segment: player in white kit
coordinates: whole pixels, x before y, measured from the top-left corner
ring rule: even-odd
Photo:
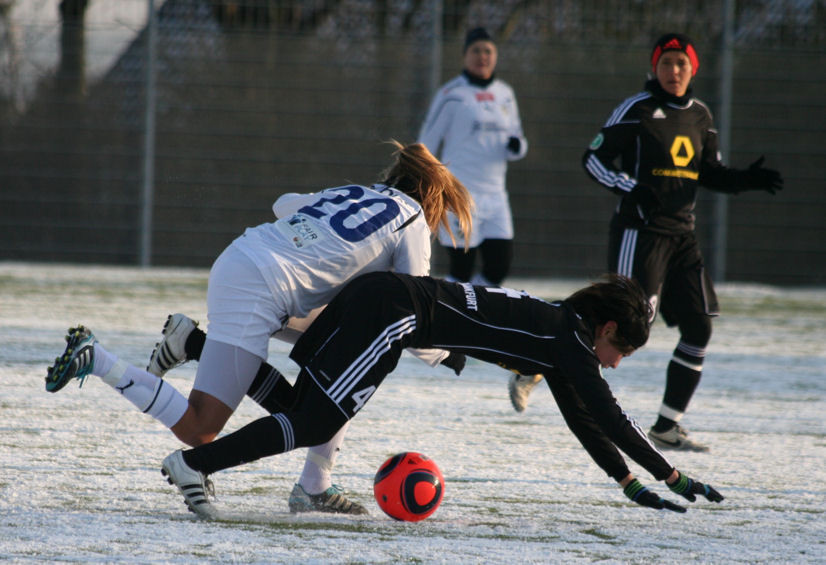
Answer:
[[[492,37],[481,27],[468,32],[464,45],[462,73],[444,84],[434,97],[418,139],[429,148],[469,190],[474,200],[473,234],[464,234],[455,218],[450,216],[453,233],[461,237],[457,245],[446,229],[440,232],[440,244],[446,248],[450,261],[449,280],[486,285],[500,285],[507,275],[512,261],[514,229],[508,195],[505,185],[508,162],[524,158],[529,145],[523,133],[516,98],[511,86],[496,77],[497,49]],[[481,256],[481,272],[473,275],[476,252]]]
[[[48,370],[45,389],[55,393],[74,377],[83,381],[88,374],[98,375],[144,412],[166,425],[183,442],[193,447],[214,440],[254,382],[262,364],[266,364],[269,338],[284,327],[289,317],[304,317],[329,302],[346,282],[366,272],[389,270],[416,275],[428,275],[431,234],[447,223],[447,210],[461,218],[463,233],[471,230],[471,198],[462,184],[421,144],[397,145],[396,161],[382,176],[383,182],[372,186],[350,185],[327,189],[315,194],[285,194],[272,206],[278,220],[248,229],[222,252],[211,268],[207,293],[208,329],[194,385],[188,400],[163,379],[147,371],[126,363],[104,349],[87,327],[70,328],[65,351]],[[311,449],[307,465],[315,470],[316,495],[314,510],[355,513],[367,512],[364,508],[345,499],[331,483],[330,472],[343,436],[343,429],[327,444]],[[265,386],[277,390],[280,403],[289,395],[291,386],[282,378]],[[434,366],[448,357],[447,351],[431,352],[430,361]],[[258,390],[261,406],[270,406],[266,391]]]

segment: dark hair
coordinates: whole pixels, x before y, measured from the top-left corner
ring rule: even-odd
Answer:
[[[493,42],[493,39],[484,27],[477,27],[467,32],[463,48],[463,53],[474,43],[478,41],[488,41]]]
[[[604,282],[596,282],[576,292],[566,299],[580,316],[596,325],[602,325],[609,321],[617,322],[617,330],[611,342],[621,353],[629,353],[641,347],[647,342],[652,318],[652,309],[647,297],[639,283],[632,279],[618,274],[607,274]]]

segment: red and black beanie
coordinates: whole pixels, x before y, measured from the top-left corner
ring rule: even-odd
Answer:
[[[692,76],[696,75],[699,65],[699,60],[691,40],[686,35],[675,33],[668,33],[659,38],[655,44],[652,52],[651,59],[652,70],[656,73],[656,66],[659,59],[664,52],[674,50],[683,52],[687,55],[692,66]]]

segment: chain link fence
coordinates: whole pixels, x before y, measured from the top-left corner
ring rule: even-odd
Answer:
[[[762,154],[786,176],[786,189],[775,197],[753,193],[725,199],[703,190],[698,203],[698,233],[720,279],[794,285],[826,284],[826,181],[820,171],[825,164],[826,2],[797,0],[665,2],[575,1],[342,0],[338,1],[104,0],[0,0],[0,260],[47,261],[205,267],[247,226],[271,220],[270,204],[282,193],[374,181],[392,158],[386,139],[414,142],[435,87],[461,71],[461,42],[467,28],[484,24],[497,39],[500,53],[497,75],[514,86],[530,150],[526,159],[510,164],[508,183],[516,225],[514,276],[591,277],[605,270],[608,223],[615,198],[587,178],[579,161],[586,146],[618,102],[643,88],[651,42],[664,31],[684,31],[695,39],[702,62],[694,90],[727,126],[725,163],[742,168]],[[726,67],[723,45],[727,9],[731,16],[731,67]],[[434,252],[434,273],[444,273],[445,257]],[[730,108],[721,87],[728,76],[732,84]]]

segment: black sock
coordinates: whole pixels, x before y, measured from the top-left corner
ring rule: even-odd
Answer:
[[[449,273],[451,277],[457,281],[465,282],[470,281],[473,271],[476,252],[477,248],[471,248],[466,251],[463,248],[457,249],[445,247],[449,260]]]
[[[666,387],[663,399],[664,404],[680,412],[684,412],[686,410],[695,390],[699,383],[701,378],[701,372],[687,367],[672,360],[669,364],[667,371]]]
[[[692,397],[700,381],[702,372],[677,362],[672,359],[668,366],[667,372],[666,387],[663,398],[663,404],[678,412],[685,412]],[[660,415],[653,427],[654,431],[664,431],[674,426],[676,421]],[[693,367],[702,367],[702,359],[691,359]],[[677,350],[674,357],[678,355]]]
[[[482,275],[489,282],[494,285],[501,285],[508,273],[513,259],[513,240],[501,239],[485,239],[479,247],[482,258]]]
[[[282,412],[287,411],[294,405],[297,395],[293,387],[279,371],[267,363],[262,363],[251,386],[247,392],[248,396],[270,413]]]
[[[284,452],[284,433],[281,423],[276,417],[266,416],[252,422],[233,433],[195,448],[183,451],[183,458],[187,465],[196,470],[208,475],[218,471],[254,461],[264,457]]]
[[[665,417],[661,415],[659,415],[657,420],[654,425],[652,429],[657,432],[662,432],[667,430],[673,427],[676,423],[675,421]]]
[[[188,360],[199,360],[203,349],[206,338],[206,333],[196,326],[187,338],[184,347],[184,349]]]

